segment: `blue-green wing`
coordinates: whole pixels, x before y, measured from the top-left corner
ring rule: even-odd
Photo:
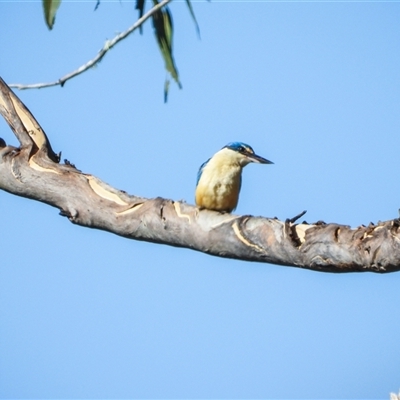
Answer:
[[[197,176],[196,186],[197,186],[202,175],[203,171],[205,167],[208,163],[211,160],[209,159],[203,163],[200,167],[198,171]]]

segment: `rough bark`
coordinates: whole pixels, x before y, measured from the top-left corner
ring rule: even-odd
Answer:
[[[16,195],[43,202],[59,209],[61,214],[77,225],[104,230],[127,238],[192,249],[216,256],[284,265],[328,272],[355,272],[368,271],[384,273],[400,270],[400,220],[396,219],[353,229],[348,226],[319,222],[314,224],[294,223],[301,215],[285,221],[268,218],[227,214],[200,209],[185,203],[161,198],[147,199],[125,193],[110,186],[92,175],[81,172],[70,163],[60,164],[59,155],[55,154],[44,131],[26,107],[0,77],[0,112],[6,120],[20,142],[20,148],[9,146],[0,138],[0,189]]]

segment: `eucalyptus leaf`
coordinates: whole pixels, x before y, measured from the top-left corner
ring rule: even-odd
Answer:
[[[43,4],[45,20],[47,25],[50,30],[52,29],[55,21],[55,16],[61,2],[61,0],[43,0]]]
[[[139,17],[140,19],[143,15],[144,14],[145,0],[136,0],[136,4],[135,8],[139,11]],[[141,25],[139,29],[141,34],[142,34],[142,27]]]
[[[171,81],[167,78],[165,81],[164,86],[164,103],[167,103],[169,90],[170,82]]]
[[[194,22],[198,36],[200,37],[200,29],[196,18],[194,12],[192,5],[190,0],[186,0],[187,5],[189,9],[189,11]]]
[[[155,35],[163,58],[165,62],[165,67],[181,89],[181,84],[179,80],[178,72],[176,67],[172,52],[173,31],[173,27],[172,18],[169,9],[165,8],[164,10],[160,10],[153,14],[152,18]],[[157,0],[153,0],[154,3],[157,4]],[[164,87],[168,89],[168,85]]]

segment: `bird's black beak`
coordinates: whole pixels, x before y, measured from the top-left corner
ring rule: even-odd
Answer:
[[[251,162],[259,163],[264,164],[274,164],[273,162],[266,159],[262,157],[255,154],[247,154],[247,156]]]

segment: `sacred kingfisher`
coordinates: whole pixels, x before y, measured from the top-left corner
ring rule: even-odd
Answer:
[[[206,162],[202,164],[198,172],[195,196],[196,205],[201,209],[206,209],[230,213],[237,207],[241,185],[241,175],[243,167],[252,162],[266,164],[272,164],[274,163],[260,156],[256,155],[251,146],[241,142],[231,142],[225,146]]]

